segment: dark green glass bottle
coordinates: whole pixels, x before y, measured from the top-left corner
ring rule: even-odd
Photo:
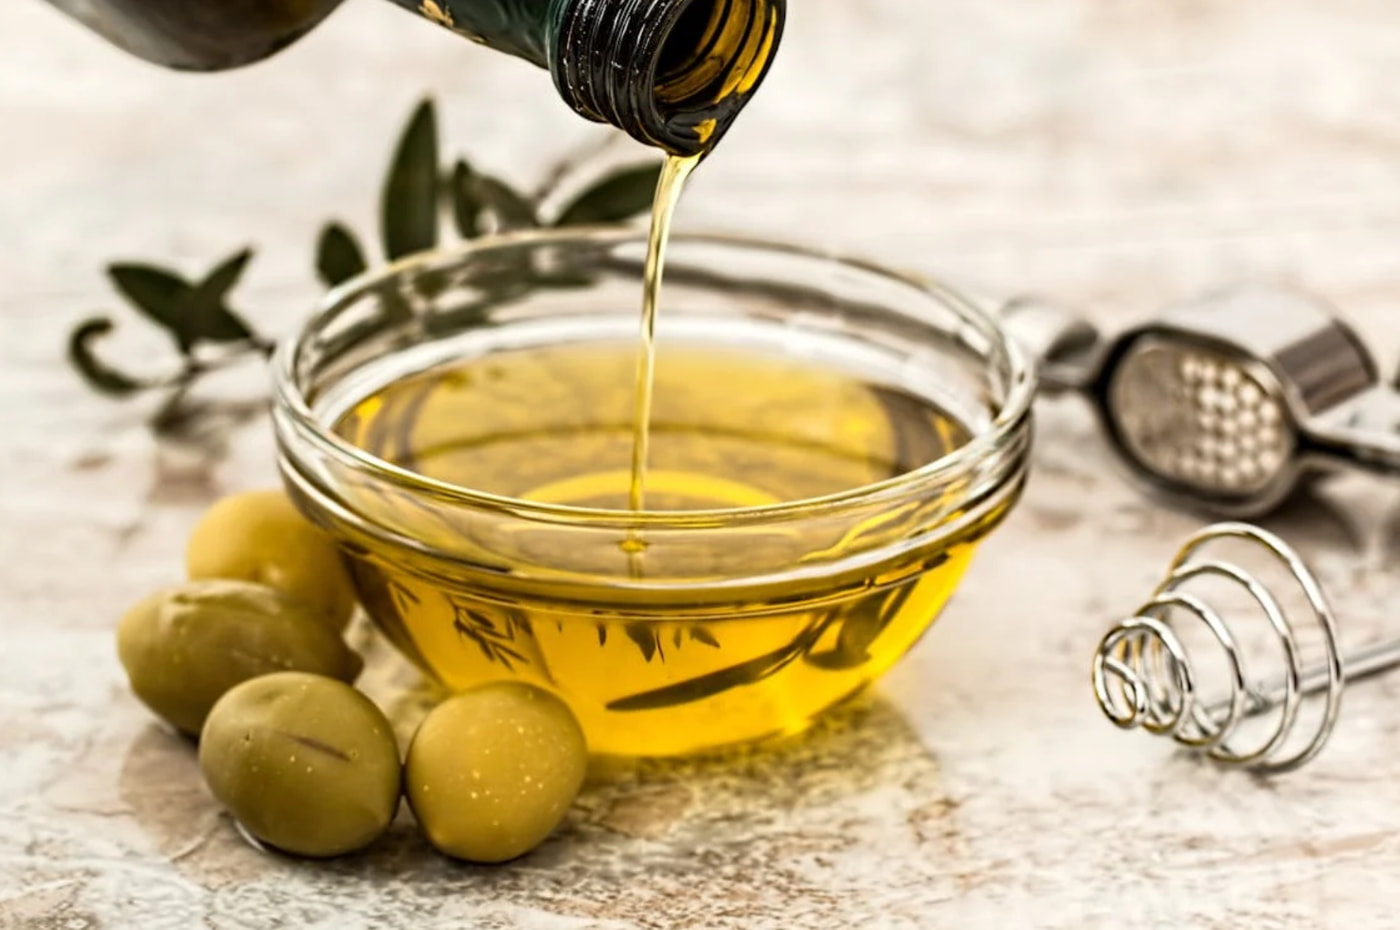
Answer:
[[[704,152],[718,141],[765,76],[781,38],[787,0],[391,0],[398,5],[491,48],[526,59],[550,71],[562,99],[582,116],[618,127],[643,142],[682,156]],[[128,51],[173,69],[206,71],[227,69],[258,61],[286,47],[320,23],[341,0],[49,0]]]

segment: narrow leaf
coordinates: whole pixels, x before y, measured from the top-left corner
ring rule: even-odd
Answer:
[[[626,634],[640,650],[646,662],[650,663],[656,656],[660,647],[658,636],[650,624],[644,623],[632,623],[625,626]]]
[[[466,161],[460,159],[455,165],[450,181],[450,190],[454,221],[459,234],[465,239],[474,239],[481,234],[479,218],[481,204],[476,194],[474,173]]]
[[[501,180],[488,175],[476,174],[473,178],[473,190],[475,198],[482,208],[494,218],[496,231],[504,231],[533,228],[539,225],[536,209],[530,201]]]
[[[368,266],[362,250],[352,233],[341,223],[331,223],[322,230],[317,251],[317,272],[322,281],[329,287],[335,287],[366,271]]]
[[[694,626],[689,629],[689,635],[692,640],[700,642],[713,648],[720,648],[720,643],[706,627],[702,626]]]
[[[181,306],[192,290],[191,285],[176,274],[151,266],[139,264],[115,264],[108,267],[108,275],[114,285],[140,313],[169,333],[183,353],[188,351],[192,343],[183,327]]]
[[[246,270],[253,254],[252,248],[246,248],[236,253],[218,265],[197,288],[221,299],[225,297],[237,284]]]
[[[507,616],[507,624],[512,641],[518,636],[533,637],[534,633],[532,623],[529,617],[521,611],[510,611]]]
[[[235,342],[254,339],[254,334],[246,322],[227,305],[227,295],[236,285],[244,273],[253,254],[251,249],[244,249],[217,266],[185,299],[180,308],[180,325],[182,331],[190,341]]]
[[[71,364],[77,369],[87,383],[99,392],[115,397],[126,397],[143,389],[148,386],[141,381],[110,367],[96,356],[93,343],[110,333],[115,326],[108,318],[93,318],[83,322],[73,330],[69,337],[67,354]]]
[[[660,164],[650,164],[624,170],[607,177],[583,192],[561,211],[555,226],[615,223],[630,219],[651,209],[662,169]]]
[[[683,705],[707,699],[736,688],[753,685],[776,674],[810,651],[835,621],[833,616],[827,616],[809,626],[791,643],[748,661],[698,677],[615,700],[606,705],[608,711],[629,712],[652,710]]]
[[[414,112],[399,142],[382,195],[381,210],[382,239],[386,254],[391,260],[433,248],[438,242],[438,135],[435,109],[431,100],[424,100]]]
[[[871,660],[870,649],[898,615],[913,591],[912,584],[904,584],[875,601],[865,601],[857,605],[852,612],[842,618],[835,647],[824,652],[807,654],[804,659],[808,664],[831,671],[858,668]],[[935,567],[948,559],[944,554],[932,563]]]
[[[802,654],[801,644],[792,644],[744,663],[696,678],[613,701],[606,705],[607,711],[628,712],[652,710],[683,705],[716,696],[732,689],[757,683],[779,672]]]

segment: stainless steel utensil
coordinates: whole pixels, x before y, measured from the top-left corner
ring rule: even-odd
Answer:
[[[1400,665],[1400,641],[1379,644],[1345,658],[1340,651],[1335,617],[1318,581],[1303,559],[1277,535],[1243,523],[1224,523],[1209,527],[1189,539],[1176,555],[1164,579],[1134,616],[1115,625],[1100,642],[1092,661],[1092,682],[1098,703],[1111,722],[1125,730],[1140,727],[1225,764],[1246,767],[1259,774],[1278,774],[1296,769],[1317,756],[1333,733],[1347,682],[1367,677]],[[1234,626],[1204,599],[1192,582],[1218,577],[1244,589],[1263,616],[1282,651],[1284,674],[1261,685],[1248,678],[1244,651]],[[1235,563],[1204,557],[1201,549],[1226,538],[1252,544],[1282,566],[1298,584],[1320,637],[1324,658],[1320,664],[1303,667],[1298,627],[1281,606],[1278,597],[1255,576]],[[1201,671],[1184,642],[1176,623],[1182,615],[1203,623],[1224,657],[1229,696],[1210,704],[1202,699]],[[1301,699],[1310,694],[1325,694],[1326,703],[1315,725],[1299,734]],[[1247,719],[1263,717],[1263,736],[1241,747],[1240,729]]]
[[[1029,297],[1013,300],[1002,309],[1009,328],[1040,361],[1041,390],[1046,393],[1080,392],[1093,402],[1105,434],[1134,482],[1155,496],[1227,516],[1257,516],[1275,508],[1305,479],[1345,467],[1400,474],[1400,396],[1381,382],[1377,364],[1358,336],[1328,305],[1305,295],[1271,288],[1247,287],[1215,292],[1167,311],[1158,318],[1106,339],[1073,313]]]

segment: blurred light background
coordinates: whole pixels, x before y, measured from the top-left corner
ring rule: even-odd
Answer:
[[[1382,340],[1386,358],[1400,339],[1382,326],[1400,283],[1400,8],[1385,0],[794,0],[788,36],[769,84],[695,182],[681,224],[778,235],[942,274],[992,291],[1045,291],[1101,316],[1146,313],[1200,288],[1246,277],[1303,285],[1329,296]],[[318,294],[311,271],[313,237],[322,220],[344,214],[366,229],[394,135],[416,99],[431,92],[442,106],[446,148],[527,185],[572,148],[607,134],[568,113],[543,72],[460,40],[378,0],[351,0],[314,34],[267,63],[214,77],[171,74],[122,55],[38,0],[9,0],[0,11],[0,314],[81,314],[107,294],[100,267],[119,255],[204,267],[244,242],[261,248],[240,302],[257,318],[288,321]]]

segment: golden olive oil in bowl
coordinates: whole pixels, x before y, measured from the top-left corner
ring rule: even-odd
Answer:
[[[823,711],[882,675],[925,633],[959,583],[975,548],[1015,501],[1025,475],[1031,381],[1022,360],[991,319],[956,295],[871,267],[774,244],[680,236],[671,243],[664,311],[659,317],[646,465],[646,510],[631,510],[637,363],[636,298],[645,267],[645,240],[619,230],[519,234],[403,263],[339,291],[280,360],[277,423],[286,480],[302,508],[343,543],[362,601],[376,624],[402,652],[451,689],[516,678],[550,688],[572,707],[595,753],[668,756],[799,731]]]

